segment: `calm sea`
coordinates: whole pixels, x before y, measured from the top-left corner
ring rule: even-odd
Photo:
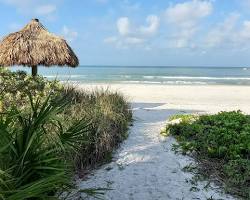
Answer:
[[[76,68],[60,67],[49,67],[51,68],[39,67],[38,70],[38,74],[45,76],[50,79],[58,79],[62,81],[70,81],[82,83],[128,83],[151,84],[185,85],[197,85],[216,84],[239,85],[250,85],[250,68],[230,67],[147,67],[139,66],[141,67],[104,66],[80,66]],[[26,67],[14,67],[13,70],[24,70],[30,73],[31,69]]]

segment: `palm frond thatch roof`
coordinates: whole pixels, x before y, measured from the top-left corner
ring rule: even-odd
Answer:
[[[34,19],[18,32],[12,33],[5,37],[0,43],[0,66],[10,66],[15,65],[34,66],[41,65],[48,66],[57,65],[61,66],[65,65],[73,67],[76,67],[79,63],[78,59],[74,52],[64,39],[53,34],[47,31],[38,19]]]

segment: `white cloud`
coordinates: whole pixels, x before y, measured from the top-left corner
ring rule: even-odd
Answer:
[[[145,22],[142,24],[135,24],[131,18],[125,17],[118,18],[116,24],[117,34],[103,40],[105,43],[112,44],[120,48],[131,48],[138,47],[142,49],[149,50],[157,48],[184,48],[194,52],[199,52],[201,55],[206,53],[213,48],[226,50],[225,49],[236,51],[250,48],[250,19],[242,21],[241,15],[238,13],[223,13],[227,17],[214,21],[204,21],[206,17],[211,16],[213,9],[213,0],[190,0],[181,3],[171,4],[169,7],[165,9],[164,14],[159,17],[161,15],[149,15],[145,18]],[[163,21],[167,22],[164,24],[160,23]],[[206,22],[210,22],[208,27]],[[167,42],[162,42],[166,39],[167,37]]]
[[[168,39],[167,46],[173,48],[184,48],[188,47],[193,49],[195,45],[193,39],[199,29],[200,21],[211,14],[213,9],[212,1],[208,0],[190,0],[183,3],[179,3],[171,5],[165,10],[164,15],[164,21],[166,21],[168,25],[166,31]],[[114,44],[119,47],[123,45],[125,46],[140,45],[144,44],[145,45],[150,46],[150,43],[154,40],[153,36],[156,35],[160,27],[160,21],[163,21],[156,15],[148,15],[145,20],[146,23],[143,25],[133,25],[128,17],[122,17],[118,19],[116,24],[117,26],[118,35],[116,36],[109,37],[104,40],[105,43],[110,43]]]
[[[123,36],[125,36],[129,34],[130,30],[130,23],[128,18],[126,17],[121,17],[123,18],[119,18],[117,21],[117,28],[119,33]]]
[[[109,37],[105,39],[104,40],[105,43],[115,44],[116,47],[123,48],[128,48],[128,46],[140,45],[148,41],[151,36],[157,33],[159,26],[160,22],[159,18],[155,15],[151,15],[147,16],[146,21],[147,25],[145,26],[132,26],[132,25],[128,17],[122,17],[118,19],[116,24],[117,26],[118,35],[116,36]]]
[[[158,29],[160,24],[160,20],[158,16],[154,15],[149,15],[146,19],[147,24],[148,22],[148,26],[142,26],[140,29],[140,30],[143,34],[147,34],[151,35],[156,33]]]
[[[218,24],[217,26],[208,32],[207,36],[204,39],[204,47],[209,49],[214,48],[222,50],[239,51],[245,50],[250,48],[250,20],[246,20],[242,21],[239,14],[235,13],[233,13],[228,16],[223,22]]]
[[[67,41],[72,42],[78,37],[78,33],[75,31],[70,29],[66,26],[63,26],[62,33],[63,36]]]
[[[211,14],[213,9],[213,7],[211,1],[210,1],[191,0],[193,1],[188,1],[183,3],[179,3],[174,5],[172,5],[166,9],[165,13],[165,17],[168,24],[173,30],[173,34],[172,38],[174,38],[174,40],[169,41],[170,46],[180,48],[189,47],[192,39],[198,30],[199,24],[198,24],[201,19]]]
[[[166,11],[166,18],[168,22],[173,24],[177,26],[187,27],[191,27],[196,25],[196,24],[200,19],[205,17],[212,13],[212,3],[209,1],[192,0],[187,2],[175,4],[174,6],[170,6]]]

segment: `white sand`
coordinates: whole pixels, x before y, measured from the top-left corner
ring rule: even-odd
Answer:
[[[127,85],[117,84],[115,85],[110,85],[110,88],[124,93],[133,102],[134,116],[136,120],[130,132],[129,138],[122,144],[120,149],[115,153],[113,161],[97,170],[93,171],[88,180],[84,181],[78,180],[79,188],[102,187],[108,187],[114,189],[105,193],[105,199],[120,200],[168,200],[177,199],[184,200],[198,199],[205,200],[211,197],[215,199],[234,199],[224,194],[219,190],[214,188],[204,189],[205,183],[199,183],[198,187],[200,191],[189,191],[193,185],[186,181],[192,177],[192,174],[182,172],[182,168],[193,160],[189,157],[176,154],[171,150],[172,144],[176,142],[172,137],[164,138],[159,135],[160,129],[164,125],[167,118],[174,114],[186,112],[194,113],[199,112],[217,112],[223,110],[230,110],[241,109],[242,111],[250,113],[250,87],[236,86],[171,86],[149,85]],[[80,87],[86,89],[91,89],[97,86],[106,87],[108,85],[81,85]]]
[[[250,86],[223,86],[219,85],[195,86],[180,86],[160,85],[126,84],[83,84],[78,86],[85,89],[92,89],[97,87],[108,88],[124,93],[128,97],[131,102],[144,103],[163,103],[167,105],[162,106],[169,109],[178,109],[185,110],[183,109],[199,110],[209,112],[217,112],[223,110],[236,110],[240,109],[245,112],[250,113]]]

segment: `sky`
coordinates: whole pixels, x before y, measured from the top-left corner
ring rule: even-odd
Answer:
[[[165,66],[229,66],[250,67],[250,0],[0,0],[0,37],[19,30],[24,26],[33,18],[38,18],[43,25],[50,31],[63,37],[67,40],[72,47],[79,58],[81,65],[96,65]]]

